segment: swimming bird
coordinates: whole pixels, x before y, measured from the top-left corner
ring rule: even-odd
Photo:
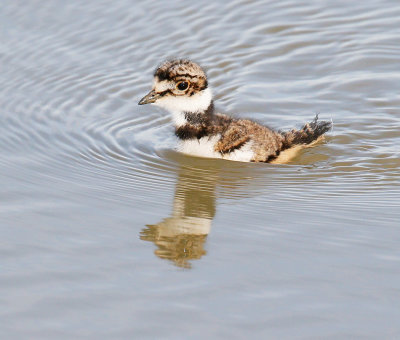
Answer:
[[[177,59],[164,61],[154,72],[154,81],[151,91],[139,101],[138,105],[152,104],[165,109],[171,113],[175,127],[175,134],[180,142],[177,150],[195,156],[215,158],[246,162],[276,162],[283,152],[309,146],[331,128],[331,123],[326,121],[318,121],[318,114],[313,121],[306,124],[300,129],[295,129],[285,132],[277,131],[248,119],[237,119],[224,114],[215,112],[213,97],[205,71],[196,63],[187,59]]]

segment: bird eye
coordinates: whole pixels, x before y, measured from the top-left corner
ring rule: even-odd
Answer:
[[[188,88],[188,84],[189,86],[188,82],[184,81],[180,82],[177,85],[178,90],[182,91]]]

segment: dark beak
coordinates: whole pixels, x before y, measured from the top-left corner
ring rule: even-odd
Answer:
[[[159,97],[160,99],[160,94],[157,93],[153,90],[151,91],[139,101],[138,105],[141,105],[148,104],[156,102]]]

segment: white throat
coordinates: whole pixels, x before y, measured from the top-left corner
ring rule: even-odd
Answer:
[[[208,108],[211,103],[212,99],[212,92],[210,88],[208,88],[200,92],[189,97],[185,96],[170,96],[161,98],[153,104],[167,110],[172,113],[172,116],[175,126],[178,127],[185,125],[187,121],[185,117],[185,112],[193,113],[197,113],[204,112]]]

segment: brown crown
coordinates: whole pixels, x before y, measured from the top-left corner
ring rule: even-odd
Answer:
[[[200,66],[194,62],[187,59],[177,59],[175,60],[169,60],[162,63],[155,71],[154,76],[158,77],[159,81],[167,80],[170,81],[178,81],[186,78],[192,83],[197,83],[197,89],[202,90],[207,88],[208,84],[206,74]]]

